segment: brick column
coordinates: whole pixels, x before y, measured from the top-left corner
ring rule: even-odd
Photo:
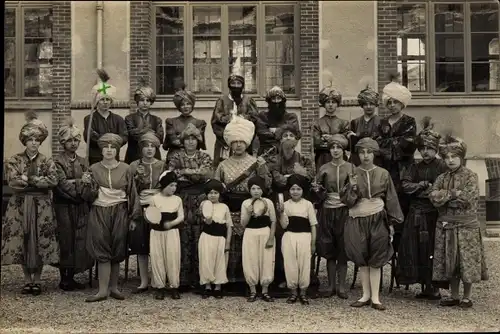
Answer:
[[[153,20],[152,1],[131,1],[130,4],[130,86],[130,94],[131,108],[135,110],[135,103],[133,100],[135,90],[138,86],[141,77],[147,78],[147,82],[151,85],[152,71],[152,56],[154,51],[152,48],[152,28]]]
[[[300,8],[300,81],[301,79],[300,93],[302,102],[301,117],[301,128],[302,132],[301,147],[301,151],[307,155],[311,155],[312,144],[311,131],[311,126],[314,121],[318,119],[319,115],[318,95],[319,91],[319,29],[319,1],[300,1]]]
[[[58,1],[53,3],[53,54],[52,103],[52,155],[62,151],[62,147],[59,143],[58,134],[59,129],[67,117],[71,116],[71,63],[72,59],[71,52],[71,1]]]
[[[378,90],[381,95],[385,85],[389,83],[388,74],[389,70],[397,70],[397,34],[398,30],[397,13],[397,9],[398,3],[394,1],[378,1],[377,6],[377,25],[378,37],[377,41],[378,57]],[[380,105],[379,112],[380,116],[386,116],[388,114],[384,107]]]

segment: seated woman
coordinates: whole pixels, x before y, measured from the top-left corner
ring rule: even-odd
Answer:
[[[453,306],[458,305],[463,308],[470,308],[473,304],[471,298],[472,284],[488,279],[483,243],[477,214],[479,195],[478,175],[465,166],[466,145],[461,138],[446,135],[440,143],[440,154],[444,159],[449,171],[438,176],[429,195],[430,200],[438,210],[438,218],[436,229],[433,268],[433,282],[451,282],[451,298],[441,299],[440,306]],[[464,295],[462,300],[459,299],[459,290],[460,280],[464,284]]]
[[[354,307],[361,307],[370,305],[377,310],[386,310],[385,306],[380,303],[379,296],[381,268],[390,260],[394,252],[391,242],[394,231],[393,224],[402,223],[404,218],[400,207],[394,185],[387,170],[373,165],[374,155],[379,149],[378,143],[373,139],[366,137],[357,142],[356,149],[361,161],[360,166],[354,168],[353,172],[349,177],[348,182],[340,193],[341,201],[349,207],[349,217],[344,228],[344,242],[347,259],[351,261],[360,268],[360,273],[363,291],[363,297],[350,305]]]
[[[271,184],[271,176],[267,167],[265,159],[262,157],[256,158],[246,152],[247,148],[251,143],[254,136],[255,127],[253,123],[241,117],[237,116],[225,127],[224,134],[224,139],[231,149],[232,155],[227,159],[221,162],[214,174],[214,178],[226,184],[226,190],[223,195],[223,201],[229,207],[233,224],[233,236],[231,242],[231,249],[229,253],[229,261],[227,271],[229,282],[232,286],[227,287],[237,294],[244,295],[246,290],[245,281],[242,264],[242,240],[244,229],[240,222],[241,206],[244,200],[250,198],[248,186],[248,179],[255,175],[261,176],[264,180],[266,190],[268,190]]]
[[[45,157],[38,149],[48,135],[48,129],[39,119],[33,118],[22,127],[19,137],[22,144],[27,148],[23,151],[9,158],[6,164],[6,170],[8,185],[15,191],[9,200],[2,229],[1,265],[21,264],[23,270],[25,283],[21,293],[26,294],[38,295],[42,292],[41,287],[41,276],[43,265],[59,263],[59,247],[56,237],[56,224],[49,189],[54,188],[58,182],[56,166],[52,159]]]
[[[97,197],[92,205],[89,217],[87,235],[87,248],[92,258],[98,263],[99,279],[99,289],[96,295],[87,298],[85,302],[97,302],[107,299],[108,295],[114,299],[121,300],[126,299],[118,289],[118,284],[120,264],[126,258],[127,237],[129,226],[133,231],[136,222],[141,216],[140,202],[136,192],[136,186],[128,165],[115,159],[123,139],[117,134],[107,133],[99,138],[98,144],[102,151],[103,158],[101,162],[93,164],[90,168],[93,178],[98,186]]]
[[[202,219],[199,209],[201,202],[206,198],[204,192],[204,184],[213,175],[212,161],[211,157],[205,152],[201,151],[203,145],[203,137],[201,131],[192,124],[188,124],[179,137],[184,147],[170,155],[167,162],[169,170],[174,171],[178,178],[177,185],[178,193],[182,200],[185,214],[184,221],[180,226],[181,250],[182,261],[180,282],[182,290],[188,290],[199,285],[198,242],[202,228]]]
[[[160,145],[160,141],[155,133],[149,132],[140,137],[138,142],[141,158],[132,162],[130,166],[130,173],[134,180],[137,191],[139,195],[139,201],[142,208],[141,213],[141,218],[137,223],[135,230],[129,232],[128,241],[129,255],[137,255],[141,282],[139,286],[131,292],[135,294],[148,291],[149,277],[148,265],[149,259],[150,226],[144,219],[142,214],[146,207],[149,206],[150,200],[153,196],[161,191],[161,187],[158,180],[160,175],[166,170],[166,163],[156,158]]]

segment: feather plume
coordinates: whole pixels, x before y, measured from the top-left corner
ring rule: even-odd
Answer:
[[[69,116],[65,119],[64,124],[67,125],[69,127],[73,127],[74,123],[74,119],[70,116]]]
[[[143,76],[139,78],[139,85],[143,87],[147,86],[148,85],[148,81],[146,77]]]
[[[394,70],[390,70],[387,75],[388,75],[389,80],[392,81],[397,78],[400,77],[400,73],[398,71]]]
[[[39,119],[38,118],[37,114],[35,110],[29,110],[27,111],[26,111],[24,115],[25,115],[26,122],[27,120],[28,122],[35,119]]]
[[[432,118],[429,116],[424,116],[421,122],[422,128],[424,130],[432,130],[434,127],[434,123],[431,123]]]
[[[448,130],[443,131],[442,138],[442,143],[446,145],[449,144],[457,142],[456,138],[452,135],[452,130],[450,129],[446,129]]]
[[[103,69],[97,69],[97,73],[99,77],[102,82],[106,82],[111,79],[107,72]]]

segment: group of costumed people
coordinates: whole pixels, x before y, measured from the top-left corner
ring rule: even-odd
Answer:
[[[110,111],[115,87],[111,85],[106,91],[94,86],[95,110],[84,119],[84,133],[71,122],[60,128],[58,137],[64,151],[52,159],[45,156],[38,149],[48,135],[46,125],[30,114],[18,137],[27,149],[6,161],[6,178],[14,193],[9,201],[2,229],[2,265],[22,264],[25,281],[21,293],[35,295],[42,293],[41,276],[43,265],[57,266],[60,271],[60,288],[67,291],[86,288],[73,277],[97,264],[99,285],[97,293],[87,298],[87,302],[125,298],[118,285],[120,263],[131,255],[137,255],[141,283],[131,292],[144,293],[153,287],[155,299],[179,299],[182,293],[196,288],[203,298],[244,294],[251,303],[259,297],[268,302],[286,291],[287,302],[308,304],[311,296],[348,298],[346,278],[348,260],[359,268],[363,295],[350,306],[385,310],[379,298],[381,268],[398,252],[397,276],[401,284],[421,284],[421,291],[416,298],[439,299],[442,306],[472,307],[472,285],[488,278],[477,212],[479,192],[477,175],[465,166],[467,146],[460,138],[435,132],[427,116],[418,135],[415,119],[403,113],[411,98],[411,92],[395,79],[384,87],[381,101],[391,114],[384,118],[377,116],[380,95],[369,87],[359,92],[358,99],[364,115],[349,122],[335,115],[342,101],[341,93],[329,86],[319,92],[319,103],[326,113],[312,125],[313,160],[295,150],[301,135],[297,115],[286,110],[286,95],[280,87],[274,87],[266,93],[267,111],[259,111],[254,100],[244,93],[245,83],[243,76],[231,75],[228,80],[229,94],[221,96],[216,102],[211,121],[216,140],[213,159],[206,152],[205,131],[207,123],[192,116],[197,97],[183,86],[174,94],[173,101],[181,115],[163,121],[149,111],[156,97],[153,89],[143,81],[135,93],[137,111],[124,118]],[[327,260],[328,287],[320,293],[313,260],[316,255]],[[145,213],[149,207],[157,208],[161,214],[160,223],[151,221]],[[88,159],[76,153],[83,139],[89,147]],[[119,151],[128,142],[125,162],[119,161]],[[449,288],[452,296],[442,298],[439,290]],[[414,162],[414,152],[419,149],[423,160]],[[162,144],[168,155],[163,161],[159,149]],[[463,298],[459,294],[460,281],[464,287]]]

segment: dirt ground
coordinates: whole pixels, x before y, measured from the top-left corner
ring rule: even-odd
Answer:
[[[403,287],[388,294],[390,266],[385,267],[384,289],[380,298],[388,308],[384,313],[370,308],[354,309],[348,305],[361,295],[359,277],[355,288],[350,293],[349,300],[341,300],[337,298],[312,300],[310,306],[288,305],[283,298],[269,304],[259,300],[251,304],[241,297],[227,297],[219,301],[212,298],[203,301],[199,295],[184,294],[180,300],[166,299],[162,301],[154,300],[151,293],[138,296],[129,294],[133,287],[139,283],[135,275],[135,257],[131,258],[131,279],[122,287],[128,298],[124,301],[108,300],[100,303],[86,304],[83,299],[96,290],[90,288],[81,292],[64,293],[58,289],[58,270],[48,267],[43,274],[45,292],[39,296],[23,296],[19,292],[23,285],[22,272],[18,266],[2,267],[0,315],[0,331],[12,333],[93,332],[262,332],[417,332],[499,331],[500,324],[500,239],[485,241],[490,276],[490,280],[474,286],[473,292],[474,308],[467,310],[439,307],[438,302],[420,301],[413,298],[417,287],[411,287],[407,292]],[[325,264],[323,260],[320,272],[323,287],[326,283]],[[352,282],[352,264],[349,265],[348,280]],[[77,278],[82,281],[89,276],[85,273]]]

